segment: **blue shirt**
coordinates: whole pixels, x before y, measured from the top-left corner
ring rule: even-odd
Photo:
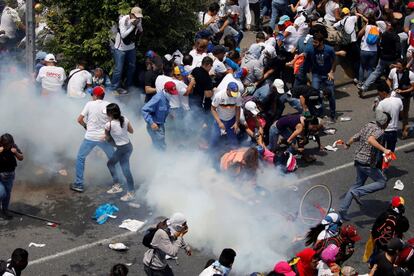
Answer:
[[[150,125],[154,124],[152,123],[160,124],[160,125],[164,124],[169,113],[170,108],[169,101],[163,91],[156,93],[143,107],[141,112],[145,121]]]
[[[326,76],[331,70],[333,66],[335,58],[335,54],[334,49],[330,46],[325,44],[322,50],[317,50],[311,44],[311,47],[306,47],[305,52],[306,58],[305,63],[307,69],[311,69],[312,74],[314,74],[322,76]]]

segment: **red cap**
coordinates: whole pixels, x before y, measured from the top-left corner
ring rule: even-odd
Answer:
[[[394,196],[392,199],[392,203],[391,201],[392,207],[396,208],[400,206],[400,205],[404,205],[405,203],[405,201],[403,197],[398,196]]]
[[[285,261],[281,261],[276,264],[274,268],[274,272],[285,275],[286,276],[295,276],[296,274],[292,269],[289,264]]]
[[[92,94],[99,97],[105,94],[105,92],[104,88],[100,86],[97,86],[93,89]]]
[[[178,95],[178,90],[176,88],[176,84],[172,81],[168,81],[170,82],[166,82],[164,86],[164,90],[170,94],[173,95]]]
[[[410,9],[414,9],[414,2],[410,2],[407,4],[407,8]]]
[[[361,240],[361,238],[358,234],[357,232],[357,228],[353,225],[343,225],[341,228],[341,236],[346,237],[351,240],[351,241],[356,242],[360,240]]]

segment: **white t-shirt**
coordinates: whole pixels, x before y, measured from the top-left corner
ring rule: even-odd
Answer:
[[[287,36],[284,41],[284,46],[286,50],[286,51],[290,52],[294,49],[297,44],[298,39],[299,41],[300,35],[300,34],[297,29],[293,26],[290,26],[286,28],[285,32],[289,32],[291,34]]]
[[[87,129],[85,135],[85,139],[93,141],[103,141],[105,137],[105,125],[108,121],[108,117],[106,113],[106,108],[109,102],[102,100],[95,100],[87,103],[81,113],[82,116],[84,116],[84,120],[87,125]]]
[[[175,108],[182,108],[185,110],[190,110],[189,101],[189,97],[184,95],[186,92],[188,87],[185,83],[181,81],[176,79],[172,79],[172,80],[176,85],[176,90],[177,88],[179,94],[177,95],[172,95],[168,93],[165,94],[166,96],[169,100],[170,108],[174,109]]]
[[[391,69],[389,75],[388,74],[388,79],[392,80],[392,90],[394,90],[398,89],[399,84],[399,80],[401,80],[403,73],[397,73],[397,69],[396,68],[392,68],[394,69]],[[410,84],[414,84],[414,73],[411,71],[409,71],[409,74]],[[399,96],[399,94],[395,94],[398,96]]]
[[[326,4],[325,9],[325,14],[324,18],[326,22],[327,21],[331,23],[335,23],[336,21],[335,14],[335,10],[340,8],[339,4],[331,0]]]
[[[223,79],[217,87],[216,91],[227,90],[227,87],[230,82],[234,82],[238,85],[240,94],[243,94],[244,92],[244,86],[242,82],[234,77],[232,73],[228,73]]]
[[[361,45],[361,50],[365,51],[376,52],[377,52],[377,44],[371,45],[366,42],[367,37],[370,31],[373,26],[374,25],[367,25],[365,28],[365,33],[363,37],[362,36]],[[381,29],[378,27],[377,27],[380,33],[381,33]]]
[[[69,97],[78,98],[83,98],[86,96],[85,89],[86,85],[91,85],[92,83],[92,75],[87,70],[73,69],[69,74],[68,78],[70,78],[68,82],[67,89],[67,94]]]
[[[335,275],[331,272],[331,270],[326,263],[321,260],[318,263],[317,267],[318,271],[318,276],[331,276]]]
[[[36,79],[37,82],[41,82],[42,88],[48,91],[54,92],[58,92],[62,90],[62,85],[63,85],[66,78],[65,70],[61,67],[53,66],[43,66],[39,71],[38,75]]]
[[[308,0],[300,0],[299,2],[299,6],[303,7],[305,12],[309,13],[312,12],[315,7],[315,2],[312,0],[311,3],[308,4]]]
[[[189,52],[189,53],[193,58],[192,66],[195,67],[200,67],[202,62],[203,58],[207,56],[207,53],[203,52],[202,54],[197,53],[196,49],[194,49]]]
[[[5,7],[2,13],[1,17],[0,26],[0,30],[4,30],[5,31],[5,35],[9,38],[15,38],[17,28],[17,24],[21,22],[21,20],[18,14],[18,12],[10,7]]]
[[[225,90],[221,90],[214,95],[212,101],[212,106],[216,107],[220,120],[224,121],[228,121],[235,117],[236,113],[236,107],[240,107],[242,104],[242,100],[240,95],[240,93],[238,97],[229,97],[227,94],[227,89],[223,89]]]
[[[110,131],[110,133],[116,145],[119,146],[125,145],[129,143],[130,141],[128,135],[128,125],[129,121],[125,116],[124,119],[123,127],[121,127],[120,122],[119,120],[113,120],[105,124],[105,130]]]
[[[357,37],[355,29],[356,27],[356,23],[358,19],[357,16],[347,16],[334,24],[334,27],[337,28],[343,25],[346,33],[351,35],[351,42],[355,42],[357,41]]]
[[[403,104],[401,99],[396,97],[389,97],[382,100],[378,103],[377,110],[381,110],[390,114],[391,118],[391,120],[388,126],[385,131],[398,131],[399,114],[403,109]]]
[[[334,236],[332,233],[332,232],[326,230],[322,230],[318,236],[317,239],[319,241],[326,239],[327,239]]]
[[[213,64],[210,74],[211,72],[214,75],[221,75],[226,73],[227,72],[227,68],[224,63],[217,58],[215,58]]]
[[[165,82],[166,83],[170,81],[174,81],[175,80],[171,77],[164,75],[159,75],[156,79],[155,84],[156,92],[162,92],[164,89]]]
[[[121,33],[125,39],[131,32],[135,32],[138,33],[138,31],[142,32],[142,25],[140,22],[136,27],[132,24],[132,20],[130,19],[130,15],[126,15],[121,17],[118,23],[119,30],[116,35],[115,41],[114,48],[122,51],[126,51],[131,50],[135,48],[135,43],[133,43],[126,45],[123,42],[121,38]]]

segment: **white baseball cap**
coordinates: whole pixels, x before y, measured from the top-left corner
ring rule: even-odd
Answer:
[[[133,7],[131,10],[131,12],[134,16],[138,18],[142,18],[143,17],[142,10],[140,7]]]
[[[46,62],[56,62],[56,59],[54,55],[52,54],[47,54],[44,59]]]
[[[251,101],[249,101],[245,103],[245,108],[255,116],[259,113],[260,113],[260,111],[257,106],[255,102]]]
[[[276,88],[278,93],[280,94],[284,94],[285,93],[284,84],[283,80],[279,79],[275,79],[272,85],[272,86]]]

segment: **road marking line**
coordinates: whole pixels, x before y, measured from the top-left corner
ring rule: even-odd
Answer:
[[[56,254],[43,257],[29,262],[28,266],[44,263],[51,260],[68,255],[85,250],[89,249],[97,245],[104,244],[108,244],[114,239],[126,238],[137,234],[137,232],[128,232],[126,233],[120,234],[109,238],[100,240],[92,243],[87,244],[77,247],[64,251],[56,253]],[[296,180],[295,183],[298,183],[306,181],[335,172],[342,169],[352,166],[355,162],[350,162],[328,170],[326,170],[318,173]],[[409,147],[413,146],[414,142],[409,143],[396,148],[396,151],[402,150]]]
[[[112,240],[117,239],[126,238],[130,236],[137,235],[137,232],[129,232],[121,234],[120,234],[109,238],[100,240],[92,243],[87,244],[64,251],[56,253],[56,254],[43,257],[29,262],[28,266],[44,263],[51,260],[68,255],[75,253],[92,248],[92,247],[103,244],[109,244]]]
[[[312,179],[317,178],[321,176],[327,175],[329,174],[345,168],[350,167],[354,165],[354,162],[351,162],[344,164],[331,169],[326,170],[312,175],[301,178],[295,181],[293,184],[297,184],[302,182],[311,180]],[[411,142],[404,145],[400,146],[396,148],[396,151],[399,151],[412,146],[414,145],[414,142]]]

